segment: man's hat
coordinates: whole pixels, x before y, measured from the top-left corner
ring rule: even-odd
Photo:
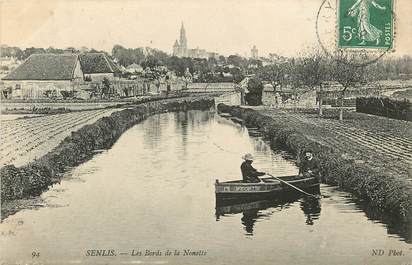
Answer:
[[[248,153],[246,154],[243,156],[242,155],[242,159],[247,160],[253,160],[254,159],[252,155],[253,154]]]

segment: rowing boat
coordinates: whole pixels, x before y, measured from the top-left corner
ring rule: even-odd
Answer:
[[[294,188],[271,177],[261,178],[263,182],[257,183],[244,183],[240,180],[221,182],[217,179],[215,183],[215,192],[217,200],[239,200],[244,199],[246,200],[260,198],[258,199],[268,198],[272,198],[287,193],[291,193],[298,192]],[[311,193],[319,193],[319,182],[313,177],[303,177],[295,175],[291,176],[281,176],[280,179],[289,183],[298,188]]]

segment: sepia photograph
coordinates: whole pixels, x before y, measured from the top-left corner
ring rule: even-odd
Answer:
[[[412,73],[412,2],[407,0],[41,0],[0,0],[0,265],[142,264],[199,265],[412,265]]]

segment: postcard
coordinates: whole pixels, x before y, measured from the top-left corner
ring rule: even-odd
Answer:
[[[412,265],[412,137],[411,113],[412,99],[412,2],[408,0],[167,0],[0,0],[0,172],[1,188],[0,265],[133,264],[183,264]]]

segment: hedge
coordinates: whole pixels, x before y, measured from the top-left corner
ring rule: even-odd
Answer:
[[[373,97],[361,97],[356,99],[356,111],[364,113],[392,118],[402,120],[412,121],[411,112],[411,108],[412,104],[406,99],[400,100],[387,98]]]

